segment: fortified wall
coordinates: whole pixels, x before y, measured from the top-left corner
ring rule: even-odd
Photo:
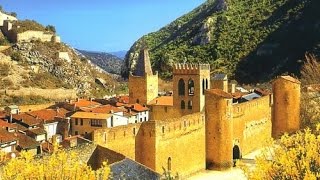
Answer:
[[[247,154],[258,148],[262,147],[267,140],[271,138],[272,132],[271,114],[272,104],[272,95],[268,95],[270,96],[265,96],[246,102],[238,104],[233,105],[232,113],[233,119],[232,117],[233,123],[233,148],[236,144],[239,148],[241,154]]]
[[[14,43],[25,42],[29,42],[33,40],[39,40],[43,42],[55,42],[59,43],[61,42],[61,38],[55,34],[51,33],[47,33],[42,31],[37,31],[29,30],[24,32],[18,33],[12,29],[12,22],[9,20],[4,20],[1,29],[4,34],[10,41]]]
[[[138,131],[140,131],[141,124],[128,124],[130,125],[122,126],[118,126],[111,128],[107,128],[95,130],[92,134],[93,141],[102,146],[103,146],[120,153],[132,159],[136,159],[135,157],[136,151],[135,153],[136,145],[136,138]]]
[[[101,145],[123,154],[149,167],[157,172],[162,173],[164,168],[171,171],[174,175],[177,172],[182,177],[195,172],[205,169],[205,119],[204,114],[196,113],[195,114],[184,116],[180,118],[171,119],[164,121],[150,121],[139,124],[132,125],[99,130],[94,131],[94,141]]]

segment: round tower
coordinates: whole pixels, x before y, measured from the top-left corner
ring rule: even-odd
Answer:
[[[233,132],[232,109],[232,94],[227,93],[220,89],[213,89],[205,91],[205,99],[206,126],[206,163],[208,169],[214,169],[223,170],[232,167],[233,163]]]
[[[273,107],[272,130],[272,136],[275,138],[280,136],[286,132],[291,133],[296,131],[300,129],[300,82],[296,79],[290,76],[281,76],[273,81],[273,103],[274,103]]]

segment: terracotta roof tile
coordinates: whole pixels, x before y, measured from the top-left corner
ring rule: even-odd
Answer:
[[[115,105],[116,107],[120,107],[125,105],[126,104],[122,103],[117,102]]]
[[[78,101],[74,101],[69,104],[74,105],[77,107],[93,107],[100,106],[101,104],[97,102],[88,100],[86,99],[79,99]]]
[[[173,96],[163,96],[156,98],[149,102],[149,105],[153,105],[166,106],[173,106]]]
[[[256,88],[255,90],[254,88],[254,92],[262,96],[265,96],[271,94],[268,90],[265,90],[260,88]]]
[[[234,97],[230,94],[220,89],[210,89],[205,91],[208,93],[213,94],[217,96],[219,96],[225,98],[230,98],[230,99]]]
[[[15,134],[19,141],[17,142],[19,142],[18,145],[23,149],[28,149],[35,148],[41,145],[34,139],[24,134],[20,133],[17,133]]]
[[[237,99],[241,98],[244,94],[245,95],[249,93],[236,92],[234,93],[232,93],[233,98]]]
[[[111,111],[115,112],[119,112],[124,111],[114,106],[110,105],[104,105],[102,106],[101,106],[93,108],[82,108],[81,110],[88,112],[101,113],[110,113]]]
[[[19,114],[16,114],[12,115],[12,118],[17,121],[20,121],[30,126],[37,125],[39,125],[40,124],[42,120],[36,118],[29,114],[23,113]]]
[[[128,108],[129,108],[134,111],[141,112],[149,110],[148,108],[141,105],[137,103],[133,104],[129,104],[125,106]]]
[[[128,104],[129,102],[129,96],[118,96],[117,98],[118,102]]]
[[[53,121],[55,117],[60,117],[62,118],[66,116],[66,115],[69,111],[63,108],[58,108],[60,109],[46,109],[35,111],[30,112],[26,113],[29,114],[35,117],[37,117],[44,120],[45,121]]]
[[[92,119],[106,119],[112,116],[111,114],[105,113],[101,113],[85,112],[78,112],[74,113],[71,117],[72,118],[77,118]]]
[[[33,129],[29,129],[26,131],[32,132],[34,134],[39,135],[46,134],[46,131],[44,129],[40,128],[31,128]]]
[[[0,118],[5,118],[7,115],[8,114],[4,111],[0,111]]]
[[[5,128],[7,127],[12,128],[16,128],[16,126],[14,124],[10,123],[9,123],[5,120],[4,119],[0,119],[0,127]]]
[[[5,130],[0,128],[0,144],[8,143],[9,142],[16,141],[18,138],[14,136],[14,134],[9,132]]]
[[[28,128],[26,128],[26,127],[22,125],[17,123],[13,123],[14,126],[16,126],[18,131],[20,131],[24,132],[28,130]]]

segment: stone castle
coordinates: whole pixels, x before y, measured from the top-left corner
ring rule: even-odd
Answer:
[[[238,159],[256,149],[261,148],[266,140],[272,137],[277,138],[285,132],[292,133],[300,128],[300,82],[289,76],[281,76],[273,81],[272,93],[264,93],[248,94],[244,100],[237,99],[233,90],[229,90],[226,77],[210,79],[210,66],[206,64],[176,64],[173,68],[173,95],[158,97],[158,73],[153,74],[147,50],[142,50],[136,69],[129,77],[129,95],[131,103],[138,103],[147,105],[150,110],[150,121],[111,128],[95,130],[93,134],[93,140],[99,144],[121,153],[162,174],[164,168],[183,177],[204,169],[214,169],[223,170],[233,167],[233,159]]]
[[[7,37],[10,42],[16,43],[25,42],[29,42],[33,40],[39,40],[43,42],[55,42],[60,43],[61,41],[60,36],[57,35],[53,33],[51,33],[35,30],[29,30],[22,32],[19,33],[14,30],[14,26],[18,20],[16,17],[0,12],[0,29],[5,36]],[[15,27],[17,29],[20,27]]]

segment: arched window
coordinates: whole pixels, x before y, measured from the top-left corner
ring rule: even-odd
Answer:
[[[168,164],[166,165],[168,165],[167,169],[169,170],[167,171],[171,171],[171,157],[169,157],[168,160]]]
[[[181,109],[185,109],[185,101],[183,99],[181,102]]]
[[[192,100],[188,101],[188,109],[192,109],[192,101],[190,101]]]
[[[202,92],[204,96],[205,88],[205,80],[203,78],[202,85]]]
[[[206,79],[206,89],[208,89],[208,79]]]
[[[189,79],[188,84],[188,94],[190,95],[194,95],[194,81],[191,79]]]
[[[137,98],[136,103],[140,104],[138,103],[140,102],[139,99],[138,100]]]
[[[183,79],[180,79],[178,83],[178,95],[185,95],[185,84]]]

